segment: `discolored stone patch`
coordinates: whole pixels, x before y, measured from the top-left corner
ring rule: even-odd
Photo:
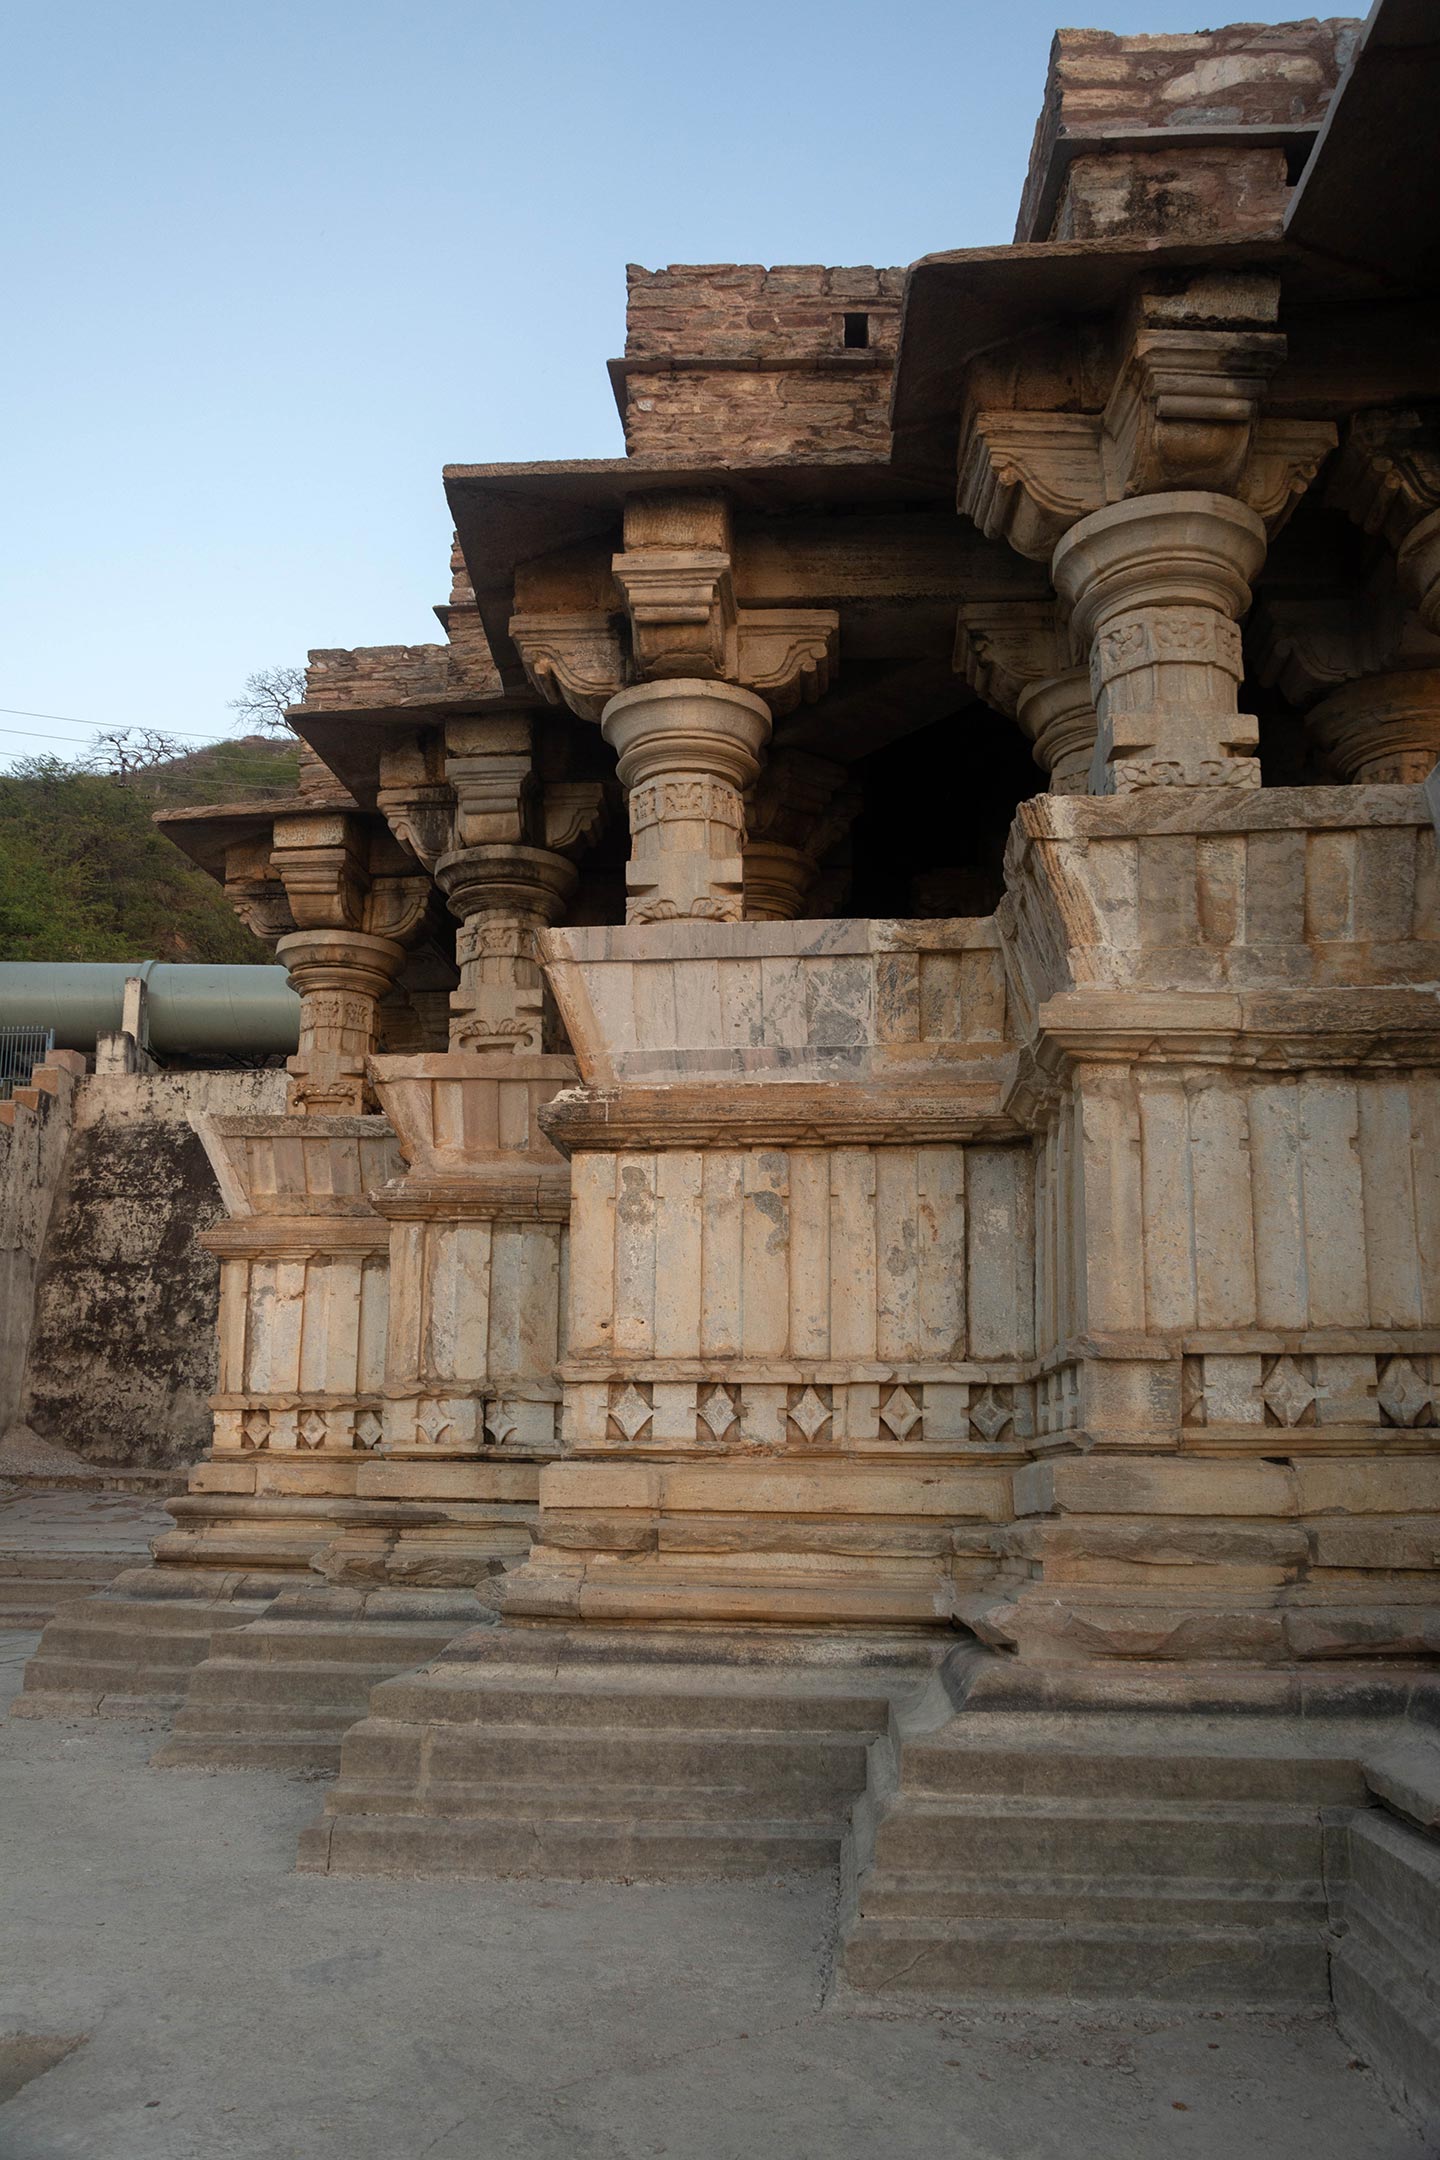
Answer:
[[[20,2033],[0,2037],[0,2107],[9,2102],[31,2081],[49,2071],[89,2038],[89,2034],[57,2035],[40,2035]]]

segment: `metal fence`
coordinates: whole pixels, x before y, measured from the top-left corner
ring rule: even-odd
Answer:
[[[54,1032],[43,1028],[19,1026],[0,1026],[0,1101],[9,1099],[15,1087],[28,1084],[33,1067],[42,1062],[54,1045]]]

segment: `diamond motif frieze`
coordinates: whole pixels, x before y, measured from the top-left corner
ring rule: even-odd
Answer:
[[[650,1424],[653,1412],[649,1389],[630,1383],[620,1392],[613,1391],[609,1411],[610,1419],[627,1441],[635,1442],[646,1426]]]
[[[700,1398],[697,1408],[697,1416],[717,1442],[724,1442],[738,1422],[738,1410],[735,1398],[724,1385],[716,1385]]]
[[[378,1446],[383,1430],[382,1418],[375,1409],[364,1409],[357,1414],[354,1426],[355,1445],[368,1451]]]
[[[798,1429],[808,1443],[814,1444],[832,1417],[832,1405],[829,1399],[830,1390],[826,1389],[823,1396],[813,1385],[806,1385],[803,1390],[792,1389],[790,1401],[787,1406],[787,1417]]]
[[[454,1428],[453,1419],[438,1403],[430,1402],[425,1404],[416,1417],[416,1444],[438,1447],[442,1441]]]
[[[317,1450],[323,1446],[328,1434],[327,1420],[322,1413],[312,1410],[305,1413],[299,1418],[297,1426],[297,1443],[303,1450]]]
[[[1391,1425],[1399,1427],[1433,1426],[1437,1423],[1435,1393],[1430,1379],[1409,1359],[1401,1356],[1390,1359],[1382,1367],[1376,1393],[1381,1412]]]
[[[1260,1394],[1268,1414],[1267,1421],[1286,1427],[1294,1427],[1304,1422],[1315,1423],[1314,1407],[1321,1392],[1304,1374],[1294,1358],[1285,1356],[1275,1359],[1262,1379]]]
[[[1029,1441],[1048,1386],[1050,1430],[1069,1430],[1079,1419],[1078,1385],[1072,1369],[1038,1384],[1036,1403],[1027,1388],[1009,1382],[936,1378],[933,1370],[925,1377],[835,1383],[817,1378],[772,1378],[752,1373],[743,1381],[712,1376],[691,1380],[610,1378],[593,1408],[578,1399],[593,1392],[589,1382],[575,1392],[567,1415],[574,1438],[588,1431],[594,1443],[659,1448],[697,1446],[706,1450],[837,1450],[848,1453],[900,1448],[938,1454],[1023,1448]],[[488,1403],[485,1418],[487,1445],[532,1445],[526,1405]],[[499,1439],[501,1417],[521,1421],[522,1430]]]
[[[881,1405],[879,1412],[880,1421],[893,1435],[897,1441],[903,1442],[913,1433],[918,1440],[922,1435],[923,1405],[923,1390],[917,1385],[913,1393],[902,1384],[893,1388]]]
[[[503,1400],[494,1397],[485,1403],[482,1429],[486,1445],[504,1446],[519,1429],[518,1421]]]
[[[971,1402],[969,1409],[970,1424],[981,1439],[990,1444],[997,1442],[1001,1435],[1013,1422],[1013,1410],[1008,1391],[988,1384]]]
[[[261,1409],[253,1409],[245,1414],[241,1422],[241,1445],[244,1450],[258,1452],[268,1450],[270,1425],[269,1413]]]

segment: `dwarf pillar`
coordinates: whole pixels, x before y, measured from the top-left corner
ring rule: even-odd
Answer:
[[[540,1052],[543,1046],[543,981],[534,946],[534,932],[556,922],[575,888],[578,875],[574,863],[547,849],[516,844],[495,844],[456,849],[438,859],[435,875],[460,926],[456,950],[461,980],[451,999],[451,1049]]]

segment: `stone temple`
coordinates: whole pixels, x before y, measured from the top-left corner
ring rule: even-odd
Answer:
[[[275,948],[303,1002],[285,1114],[214,1114],[204,1136],[225,1202],[214,1439],[147,1565],[50,1623],[19,1710],[171,1709],[160,1762],[332,1769],[299,1865],[353,1873],[673,1878],[843,1865],[838,1967],[869,1994],[1337,2005],[1346,2030],[1411,2098],[1440,2097],[1434,1940],[1440,1911],[1440,856],[1425,782],[1440,755],[1440,338],[1434,15],[1428,0],[1380,0],[1370,16],[1152,37],[1058,33],[1014,245],[927,256],[909,269],[712,265],[630,270],[626,353],[610,365],[628,453],[615,460],[447,468],[455,542],[440,643],[311,653],[296,799],[165,813],[163,826]]]

